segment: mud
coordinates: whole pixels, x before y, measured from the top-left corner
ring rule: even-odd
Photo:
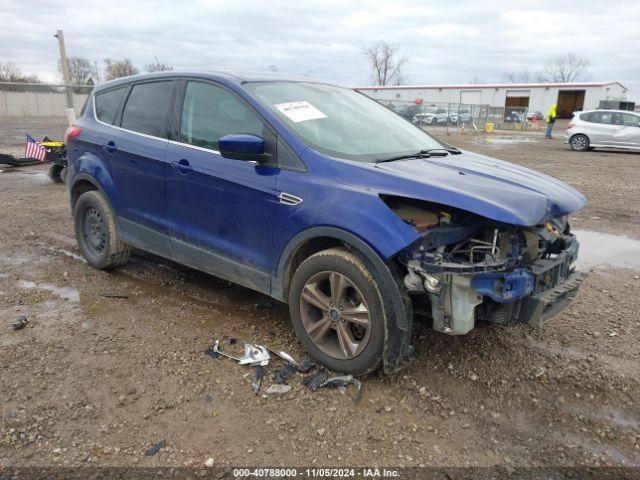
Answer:
[[[213,458],[216,465],[304,466],[445,466],[640,465],[640,285],[638,263],[619,263],[603,244],[622,250],[640,239],[640,155],[605,152],[574,153],[557,140],[509,144],[497,149],[466,136],[446,137],[448,143],[536,168],[574,184],[589,197],[589,205],[571,219],[576,228],[587,231],[582,244],[589,253],[583,266],[592,270],[573,305],[538,332],[525,326],[477,329],[462,338],[436,334],[416,319],[415,360],[403,371],[390,377],[378,374],[363,378],[362,399],[358,404],[335,389],[307,390],[298,373],[289,381],[291,392],[280,395],[264,395],[281,363],[274,360],[257,396],[252,393],[250,370],[227,359],[212,359],[203,352],[217,339],[261,343],[302,358],[303,354],[290,326],[287,307],[257,293],[148,254],[136,253],[127,265],[112,272],[93,271],[79,256],[62,186],[33,180],[46,172],[45,166],[6,170],[0,174],[0,465],[29,465],[190,466]],[[8,323],[22,314],[30,319],[25,329],[13,332]],[[164,438],[167,446],[151,458],[143,454]],[[104,298],[106,292],[125,293],[129,298]]]

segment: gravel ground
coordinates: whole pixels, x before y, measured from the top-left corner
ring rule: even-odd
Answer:
[[[274,361],[260,395],[252,395],[248,368],[203,353],[218,338],[228,350],[230,337],[286,350],[299,359],[303,354],[290,327],[287,308],[251,291],[148,254],[136,254],[128,265],[110,273],[93,270],[79,256],[62,186],[48,182],[45,166],[0,171],[0,465],[193,466],[213,457],[215,465],[306,466],[621,466],[640,465],[640,288],[639,271],[608,266],[594,267],[573,305],[538,332],[525,326],[478,329],[463,337],[443,336],[418,323],[415,334],[416,359],[403,371],[390,377],[378,374],[363,378],[362,401],[353,403],[351,386],[346,393],[327,389],[311,392],[301,384],[301,374],[291,378],[289,394],[265,395],[278,362]],[[574,185],[586,194],[590,204],[572,220],[573,227],[640,238],[640,155],[609,152],[572,153],[558,139],[545,141],[540,135],[494,136],[488,139],[459,136],[445,137],[450,144],[543,170]],[[0,122],[0,151],[19,148],[26,126]],[[43,128],[30,125],[30,133],[63,135],[64,122],[58,120]],[[28,317],[27,328],[13,332],[8,324],[21,314]],[[162,439],[167,445],[156,456],[144,456],[144,452]],[[105,298],[104,293],[124,294],[129,298]]]

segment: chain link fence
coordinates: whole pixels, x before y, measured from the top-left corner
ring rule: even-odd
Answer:
[[[94,85],[75,85],[27,83],[0,82],[0,117],[64,117],[67,106],[67,88],[70,89],[74,109],[78,115]]]
[[[492,107],[488,105],[453,103],[424,102],[419,104],[410,101],[390,100],[378,100],[384,105],[413,123],[429,131],[436,133],[474,134],[496,130],[536,130],[541,128],[544,121],[540,112],[531,112],[525,107]]]

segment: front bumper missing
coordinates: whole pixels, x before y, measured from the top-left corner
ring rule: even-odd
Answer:
[[[541,328],[546,321],[560,312],[571,302],[576,295],[581,284],[588,275],[586,272],[573,272],[567,279],[555,287],[537,294],[526,297],[521,300],[520,310],[518,314],[518,320],[526,323],[536,328]]]
[[[510,323],[526,323],[536,328],[541,328],[548,319],[557,314],[567,306],[576,295],[580,285],[588,274],[573,271],[571,265],[576,261],[579,245],[574,240],[564,251],[551,257],[535,261],[526,268],[517,268],[479,272],[444,272],[432,274],[440,281],[442,288],[438,291],[429,293],[434,330],[453,335],[464,335],[474,328],[475,322],[479,317],[478,309],[482,309],[482,318],[492,323],[504,325]],[[429,275],[421,269],[413,269],[413,276],[417,272],[426,279]],[[404,283],[417,285],[410,273]],[[488,301],[490,308],[485,308]]]

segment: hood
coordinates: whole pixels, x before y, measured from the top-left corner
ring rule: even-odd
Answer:
[[[375,191],[381,194],[409,197],[454,207],[505,223],[527,226],[538,225],[553,217],[562,216],[580,209],[585,205],[586,199],[580,192],[560,180],[527,168],[464,150],[461,154],[421,159],[400,160],[376,164],[348,162],[333,166],[333,172],[336,180],[343,184]]]

